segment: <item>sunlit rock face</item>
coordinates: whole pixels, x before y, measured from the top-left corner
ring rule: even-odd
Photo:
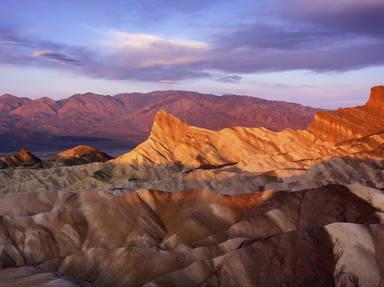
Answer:
[[[96,149],[96,148],[86,145],[79,145],[67,150],[60,152],[56,155],[45,162],[44,161],[44,166],[47,167],[72,166],[86,164],[94,162],[105,162],[112,159],[112,157],[105,153]]]
[[[318,136],[324,139],[340,142],[358,137],[362,137],[377,133],[384,131],[384,86],[379,86],[372,88],[370,97],[366,105],[360,107],[339,109],[331,112],[323,111],[316,114],[315,119],[309,127],[309,130]]]
[[[324,113],[337,121],[337,127],[318,125],[323,115],[322,111],[308,130],[286,129],[278,133],[262,128],[235,127],[214,131],[189,125],[166,111],[157,112],[149,138],[131,151],[115,159],[74,166],[57,166],[35,169],[9,169],[0,171],[0,264],[0,282],[10,282],[16,286],[31,286],[30,279],[46,286],[162,286],[381,286],[384,275],[382,266],[384,234],[384,132],[376,122],[381,120],[383,87],[373,88],[371,96],[366,106]],[[88,153],[89,148],[80,147],[63,152],[62,156],[76,157]],[[359,119],[361,128],[355,131]]]
[[[22,167],[29,167],[34,166],[38,167],[41,162],[41,160],[27,150],[23,148],[20,151],[14,155],[7,157],[0,157],[0,169],[5,168],[9,168],[9,167],[13,168],[21,166]]]

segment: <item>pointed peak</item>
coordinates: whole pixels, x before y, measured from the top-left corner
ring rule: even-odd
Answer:
[[[85,145],[79,145],[74,147],[67,150],[61,152],[51,159],[51,161],[61,162],[65,165],[76,165],[88,163],[93,162],[104,162],[113,159],[112,157],[105,153],[91,146]]]
[[[20,160],[25,161],[31,161],[29,160],[36,161],[40,161],[40,159],[39,159],[26,149],[22,147],[16,155]]]
[[[175,138],[180,136],[180,134],[184,134],[189,127],[189,125],[185,123],[175,116],[169,113],[164,110],[159,110],[155,115],[150,137],[161,138],[166,137]]]
[[[181,120],[172,114],[162,109],[161,109],[156,113],[154,121],[169,121],[182,122]]]

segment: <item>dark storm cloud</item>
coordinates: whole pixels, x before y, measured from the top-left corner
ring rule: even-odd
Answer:
[[[276,10],[279,16],[296,22],[311,23],[326,28],[331,31],[335,31],[347,33],[352,33],[380,37],[384,36],[383,22],[384,16],[384,1],[380,0],[341,0],[337,1],[325,0],[314,0],[310,1],[300,0],[292,0],[290,5],[285,5],[287,1],[278,0]]]
[[[246,48],[266,48],[264,49],[272,48],[288,50],[310,46],[326,40],[329,36],[328,34],[321,31],[314,31],[318,27],[312,27],[311,31],[307,28],[297,28],[284,25],[274,25],[262,23],[254,23],[241,25],[229,33],[221,34],[216,35],[216,42],[217,46],[225,49]]]
[[[235,73],[250,73],[266,71],[284,71],[305,69],[308,70],[325,72],[330,71],[344,71],[363,68],[369,66],[376,66],[384,64],[384,59],[383,55],[384,43],[350,43],[350,46],[323,47],[315,49],[297,50],[259,49],[225,52],[225,55],[216,55],[216,58],[211,60],[211,65],[220,70]],[[221,60],[226,57],[226,61]]]

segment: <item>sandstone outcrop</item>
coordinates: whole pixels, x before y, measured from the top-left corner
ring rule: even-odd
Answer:
[[[41,162],[41,160],[25,149],[23,147],[17,154],[7,157],[0,157],[0,170],[1,168],[5,168],[12,167],[12,168],[19,167],[27,167],[38,166]]]
[[[309,126],[309,130],[318,136],[324,139],[340,142],[355,138],[367,136],[384,131],[384,86],[380,86],[372,88],[370,97],[368,101],[365,105],[360,107],[339,109],[336,111],[323,111],[316,114],[313,123]]]
[[[96,149],[96,148],[86,145],[79,145],[67,150],[60,152],[56,155],[48,160],[44,162],[44,166],[47,167],[69,166],[86,164],[94,162],[105,162],[114,158],[105,153]]]

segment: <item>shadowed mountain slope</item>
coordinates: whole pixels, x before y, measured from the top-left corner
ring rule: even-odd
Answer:
[[[8,195],[2,198],[0,208],[2,219],[0,227],[0,237],[3,243],[0,250],[0,263],[3,268],[13,268],[24,265],[33,265],[41,272],[57,272],[81,281],[91,282],[95,286],[179,286],[216,286],[275,286],[283,283],[298,286],[308,286],[309,282],[323,282],[324,286],[353,282],[354,277],[347,276],[349,271],[364,286],[375,286],[383,275],[376,260],[383,255],[380,248],[364,255],[367,265],[360,271],[354,269],[355,259],[360,260],[358,250],[370,248],[368,240],[377,240],[382,232],[381,221],[382,204],[376,208],[371,205],[368,198],[358,197],[346,187],[334,185],[312,190],[303,190],[299,192],[264,192],[245,195],[225,196],[202,190],[194,190],[172,193],[143,190],[117,197],[101,192],[84,192],[77,194],[58,192]],[[366,237],[357,236],[351,243],[345,236],[355,236],[360,233]],[[15,202],[19,203],[18,211],[9,207]],[[350,256],[347,262],[343,256]]]

